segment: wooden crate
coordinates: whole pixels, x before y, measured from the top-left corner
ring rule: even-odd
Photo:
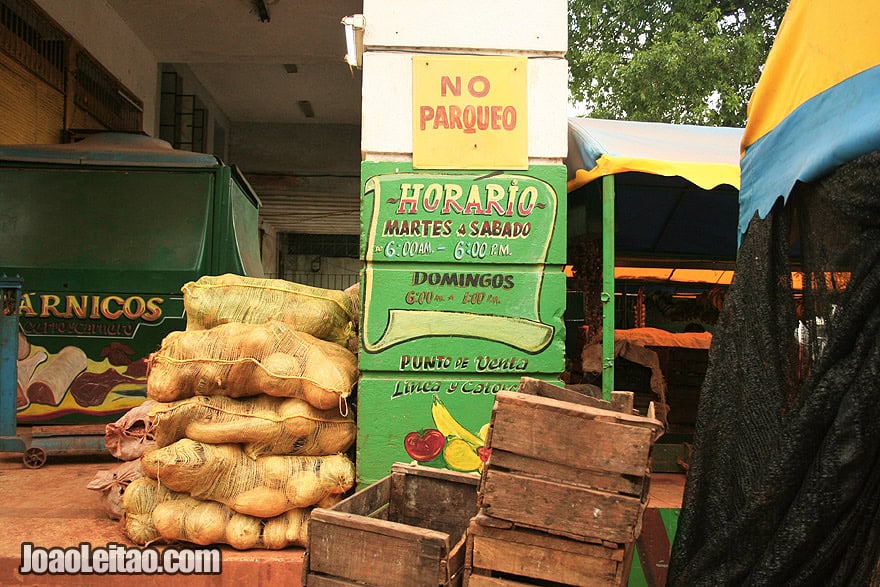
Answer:
[[[529,377],[521,377],[519,392],[528,395],[534,395],[587,406],[629,414],[635,414],[634,407],[634,393],[629,391],[612,391],[610,401],[588,395],[569,388],[558,386],[545,381]],[[646,404],[646,409],[644,413],[648,413]],[[653,418],[653,413],[648,415]]]
[[[631,542],[638,536],[642,515],[648,499],[651,448],[663,429],[658,420],[548,398],[517,393],[498,392],[493,410],[487,444],[491,452],[481,479],[479,502],[482,514],[518,525],[581,540],[598,539],[616,543]]]
[[[468,543],[464,586],[469,587],[513,587],[523,585],[536,585],[610,587],[620,587],[627,584],[632,558],[634,543],[619,544],[573,540],[542,532],[498,524],[498,520],[479,515],[473,519],[468,531]]]
[[[329,509],[317,508],[311,512],[303,583],[309,587],[373,586],[378,587],[417,587],[458,586],[462,584],[465,553],[465,536],[470,520],[477,512],[477,489],[480,481],[477,476],[420,466],[396,463],[390,475],[362,490]]]

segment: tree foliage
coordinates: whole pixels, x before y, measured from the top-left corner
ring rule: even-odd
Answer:
[[[570,94],[580,113],[593,117],[714,126],[741,126],[745,125],[747,105],[789,0],[569,0],[569,38]]]

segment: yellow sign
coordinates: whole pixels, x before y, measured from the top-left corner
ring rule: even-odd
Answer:
[[[527,58],[494,56],[417,56],[413,56],[413,167],[417,169],[484,169],[523,170],[528,168],[527,71]]]

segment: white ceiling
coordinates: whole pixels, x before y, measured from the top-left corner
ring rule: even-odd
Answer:
[[[337,124],[361,126],[361,71],[352,71],[344,61],[346,50],[343,17],[363,12],[363,0],[264,0],[270,21],[261,22],[254,0],[106,0],[161,63],[185,64],[232,123],[293,124]],[[360,159],[357,144],[351,154],[355,172],[352,177],[323,178],[328,185],[312,186],[319,178],[286,179],[282,176],[264,176],[244,168],[245,174],[262,201],[261,218],[280,231],[319,234],[359,234],[359,194],[357,172]],[[305,99],[311,103],[315,118],[306,118],[297,104]],[[297,73],[287,73],[285,64],[296,64]]]
[[[342,17],[362,12],[363,0],[265,0],[270,21],[261,23],[254,0],[106,0],[109,4],[153,53],[159,62],[186,64],[232,122],[344,124],[360,124],[361,100],[361,73],[350,69],[343,61],[346,50]],[[311,102],[316,117],[307,120],[297,105],[302,99]],[[283,64],[296,64],[298,73],[287,73]]]

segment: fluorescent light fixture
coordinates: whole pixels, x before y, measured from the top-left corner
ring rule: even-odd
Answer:
[[[355,15],[344,17],[341,22],[344,26],[345,30],[346,46],[346,54],[343,60],[352,68],[361,68],[364,50],[363,37],[365,25],[365,20],[363,14],[355,14]]]
[[[264,0],[254,0],[254,4],[257,11],[260,22],[266,23],[270,21],[270,16],[266,4]]]
[[[307,118],[314,118],[315,114],[310,101],[306,100],[301,100],[297,102],[297,103],[303,115]]]

